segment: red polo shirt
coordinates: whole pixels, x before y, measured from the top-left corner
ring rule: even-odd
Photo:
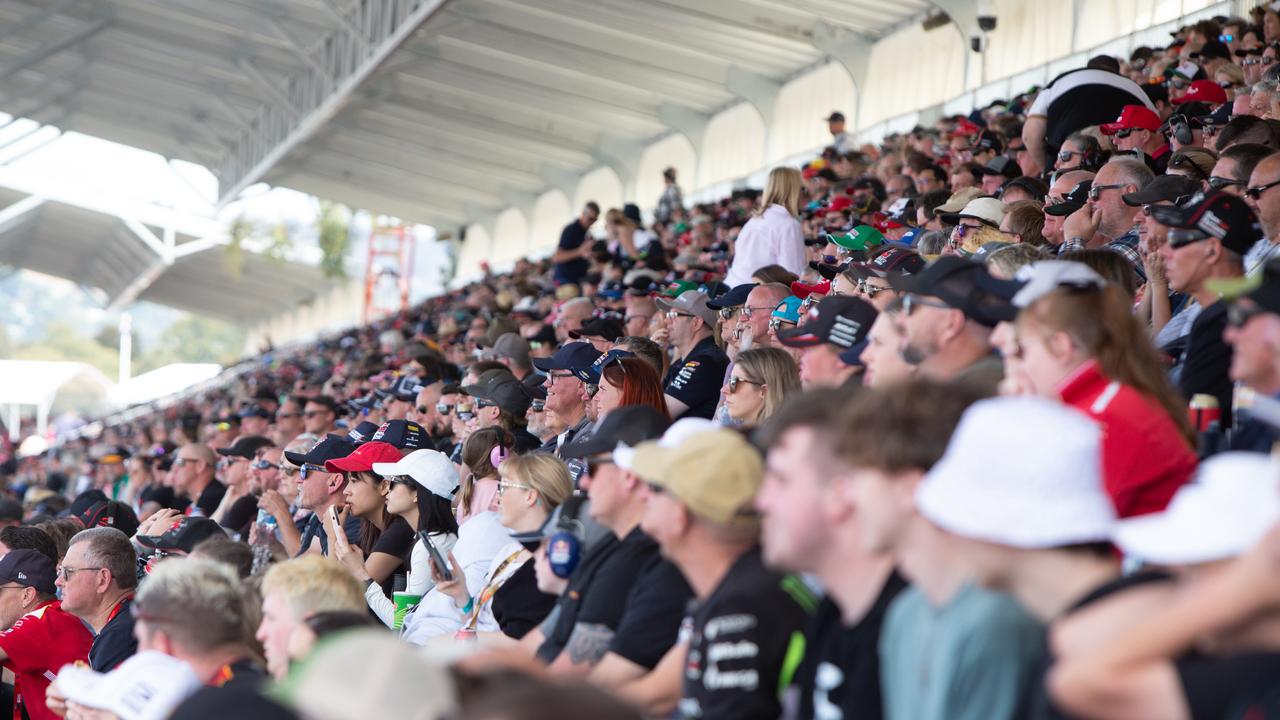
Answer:
[[[1175,423],[1157,402],[1133,388],[1105,377],[1093,359],[1079,367],[1061,383],[1059,393],[1064,402],[1085,412],[1100,424],[1102,431],[1103,483],[1120,518],[1162,511],[1180,486],[1187,481],[1195,470],[1197,458]]]
[[[60,602],[53,600],[23,616],[10,628],[0,633],[0,648],[8,657],[2,665],[15,673],[15,697],[13,717],[17,720],[22,720],[24,707],[29,720],[58,720],[58,716],[46,709],[45,696],[48,685],[64,665],[87,661],[94,636],[79,618],[61,609]]]

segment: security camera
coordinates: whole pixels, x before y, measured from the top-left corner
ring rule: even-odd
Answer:
[[[990,32],[996,29],[997,23],[997,18],[993,15],[979,15],[977,18],[977,22],[980,29],[985,32]]]
[[[975,34],[970,37],[970,46],[973,52],[978,53],[984,52],[987,46],[987,37],[983,34]]]
[[[995,30],[997,22],[995,3],[993,0],[977,0],[975,12],[979,28],[984,32],[990,32]]]

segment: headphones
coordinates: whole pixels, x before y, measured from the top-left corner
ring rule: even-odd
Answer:
[[[503,445],[499,443],[492,448],[489,457],[490,462],[495,471],[509,456],[509,452]]]
[[[568,579],[581,561],[586,526],[576,517],[582,506],[582,502],[573,502],[572,506],[564,506],[557,524],[557,530],[548,540],[546,552],[549,567],[557,578]],[[576,498],[570,498],[571,503]]]

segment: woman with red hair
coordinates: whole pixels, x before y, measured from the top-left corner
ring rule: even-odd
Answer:
[[[634,405],[648,405],[669,418],[669,413],[664,396],[661,381],[656,371],[650,363],[636,357],[618,357],[607,362],[601,369],[600,380],[595,397],[600,419],[615,408]]]

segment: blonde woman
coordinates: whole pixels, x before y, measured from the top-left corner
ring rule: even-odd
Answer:
[[[746,350],[738,354],[730,377],[723,388],[728,416],[738,425],[755,426],[763,422],[774,413],[787,397],[801,389],[798,365],[787,351],[774,347],[763,347]]]
[[[789,167],[777,167],[770,172],[760,207],[743,228],[736,241],[733,259],[725,281],[731,287],[751,282],[751,277],[759,268],[769,265],[778,265],[800,276],[808,270],[802,228],[798,219],[802,187],[801,173],[796,169]]]
[[[500,635],[519,640],[545,618],[556,601],[556,596],[543,594],[537,588],[533,551],[513,539],[494,554],[486,572],[477,582],[470,578],[450,552],[449,557],[453,579],[446,580],[435,567],[432,572],[438,597],[429,606],[430,619],[418,618],[415,630],[411,635],[406,621],[406,639],[421,645],[432,638],[460,631],[467,633],[485,633],[496,639]],[[552,455],[541,452],[506,458],[499,466],[499,518],[503,527],[514,534],[537,533],[553,510],[572,494],[573,486],[566,464]],[[425,597],[420,609],[429,602]]]

